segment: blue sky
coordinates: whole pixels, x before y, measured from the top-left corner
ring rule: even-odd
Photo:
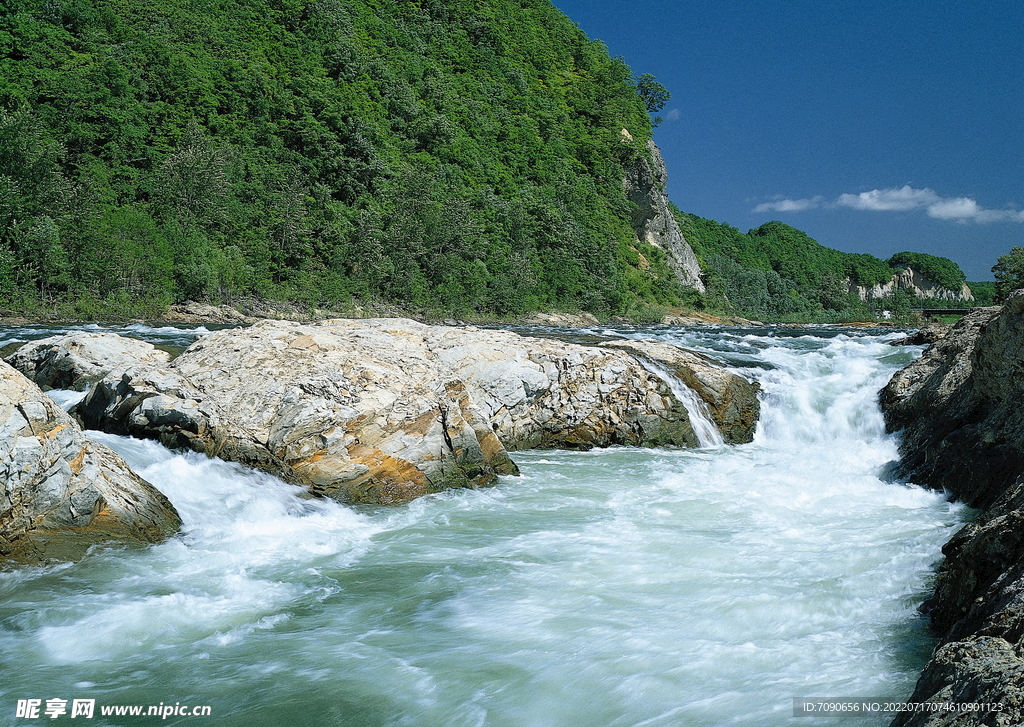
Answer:
[[[886,257],[903,250],[926,252],[955,259],[971,280],[990,280],[995,258],[1024,243],[1024,2],[1005,0],[665,0],[553,0],[589,37],[603,40],[613,55],[621,55],[636,73],[652,73],[673,93],[655,137],[669,166],[669,196],[682,210],[732,224],[743,232],[775,218],[801,229],[828,247]]]

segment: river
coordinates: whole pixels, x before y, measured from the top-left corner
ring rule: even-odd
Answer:
[[[762,384],[762,417],[753,444],[687,450],[623,448],[513,453],[523,472],[488,489],[450,491],[395,508],[355,507],[299,498],[297,488],[242,467],[143,441],[95,433],[172,500],[185,522],[183,535],[150,549],[94,551],[80,563],[0,573],[0,724],[67,723],[74,699],[96,700],[92,725],[201,724],[224,726],[609,727],[885,725],[888,715],[793,716],[795,697],[907,699],[933,644],[916,606],[927,596],[942,545],[970,514],[934,492],[884,477],[897,452],[895,438],[886,435],[875,395],[893,372],[918,356],[919,349],[888,346],[899,333],[851,329],[592,329],[593,336],[654,337],[706,353]],[[104,706],[208,706],[210,716],[102,716]],[[187,345],[202,331],[138,326],[116,330],[174,347]],[[68,699],[68,714],[31,720],[16,716],[17,700]],[[0,344],[46,335],[44,328],[0,329]]]

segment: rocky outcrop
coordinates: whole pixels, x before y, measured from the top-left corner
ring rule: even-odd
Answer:
[[[744,443],[752,441],[760,411],[757,395],[761,386],[727,371],[710,359],[700,354],[657,341],[630,341],[610,342],[609,347],[628,350],[635,355],[661,364],[673,375],[694,391],[706,406],[711,419],[722,434],[726,443]]]
[[[948,335],[951,326],[934,325],[921,328],[908,336],[889,342],[890,346],[930,345],[944,338]]]
[[[982,309],[967,315],[926,351],[922,358],[894,376],[880,396],[889,428],[902,431],[900,467],[904,475],[920,483],[947,489],[959,498],[983,511],[976,521],[959,531],[943,549],[945,560],[937,577],[934,596],[925,606],[941,639],[918,684],[911,701],[1001,704],[1002,712],[970,710],[906,713],[899,716],[893,725],[1018,725],[1024,715],[1024,405],[1024,296],[1017,296],[1001,308]]]
[[[1024,471],[1024,391],[1017,368],[1020,360],[1017,348],[1023,344],[1024,298],[1017,298],[1004,308],[982,308],[965,316],[915,362],[896,374],[879,395],[889,430],[902,432],[900,474],[917,482],[949,490],[973,507],[986,508]]]
[[[169,362],[170,354],[156,348],[149,343],[111,333],[73,332],[27,343],[7,358],[7,362],[45,389],[81,389],[105,376],[109,371],[135,364],[159,365]]]
[[[894,727],[954,725],[958,727],[973,727],[983,725],[1018,725],[1024,715],[1024,527],[1024,477],[1020,479],[974,522],[961,529],[942,550],[946,558],[936,580],[935,595],[925,606],[941,639],[916,686],[910,701],[919,702],[999,705],[999,712],[971,710],[902,713],[893,723]]]
[[[892,727],[1011,727],[1020,725],[1024,707],[1024,664],[1019,655],[1019,649],[1000,638],[980,637],[943,644],[937,648],[919,680],[917,690],[908,701],[920,704],[925,702],[935,705],[901,713],[892,723]]]
[[[429,334],[429,347],[438,360],[466,384],[500,440],[511,450],[539,448],[590,448],[617,444],[697,446],[697,439],[684,406],[672,395],[666,384],[646,370],[636,359],[619,351],[546,339],[524,337],[508,331],[438,328]]]
[[[889,282],[872,286],[860,286],[847,279],[850,292],[855,293],[864,301],[878,299],[892,295],[901,290],[906,290],[918,298],[933,299],[941,301],[973,302],[974,298],[970,289],[965,283],[957,290],[946,288],[935,283],[910,267],[902,266],[895,270],[894,276]]]
[[[181,523],[172,505],[157,490],[133,473],[114,451],[85,437],[75,421],[20,373],[0,361],[0,482],[4,483],[4,496],[0,503],[0,562],[33,563],[79,558],[91,546],[107,542],[139,544],[156,542],[177,531]]]
[[[697,446],[698,441],[684,404],[672,394],[671,388],[622,347],[589,346],[521,336],[508,331],[432,326],[401,319],[325,321],[310,325],[264,320],[249,328],[207,334],[167,366],[140,365],[113,371],[100,381],[75,411],[89,427],[150,438],[256,467],[309,487],[313,492],[348,502],[398,503],[445,487],[482,485],[516,469],[507,451],[541,447],[586,448],[616,444]],[[746,441],[757,417],[756,388],[705,359],[680,353],[674,360],[718,413],[727,441]]]
[[[627,170],[624,185],[627,196],[636,206],[632,221],[638,239],[667,251],[670,264],[682,284],[704,292],[705,287],[700,277],[701,271],[694,252],[685,239],[669,207],[666,193],[667,169],[659,149],[651,140],[646,146],[651,159],[642,158]]]
[[[415,328],[430,328],[407,320],[393,326],[353,325],[343,337],[329,324],[306,326],[290,322],[262,321],[249,328],[228,330],[204,336],[167,367],[139,366],[104,378],[75,410],[88,426],[158,439],[168,446],[184,447],[255,467],[309,487],[312,492],[348,502],[399,503],[447,487],[487,484],[498,474],[514,472],[516,468],[461,382],[429,355]]]
[[[188,301],[184,303],[172,305],[164,316],[164,320],[171,323],[244,325],[253,323],[262,318],[275,317],[275,311],[271,309],[262,310],[253,315],[248,315],[229,305],[213,305]]]
[[[599,324],[599,320],[591,314],[586,312],[577,314],[557,313],[536,313],[520,319],[519,323],[522,325],[535,325],[565,327],[587,327]]]

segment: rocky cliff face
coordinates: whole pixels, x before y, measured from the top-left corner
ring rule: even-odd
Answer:
[[[693,250],[687,242],[669,208],[666,194],[667,168],[658,148],[653,141],[649,141],[647,147],[652,160],[642,159],[627,171],[624,185],[628,198],[638,206],[633,216],[633,225],[638,238],[668,252],[670,264],[681,282],[704,293],[705,287],[700,277],[700,267]]]
[[[889,429],[902,432],[900,472],[909,479],[937,488],[946,488],[973,507],[988,508],[1024,470],[1024,388],[1019,371],[1024,337],[1024,298],[1016,298],[1006,306],[981,309],[964,316],[945,337],[932,345],[920,359],[896,374],[879,395]]]
[[[348,502],[399,503],[445,487],[482,485],[517,469],[507,451],[540,447],[586,448],[616,444],[697,446],[698,441],[685,406],[665,383],[626,350],[524,337],[511,332],[427,325],[400,319],[322,321],[312,325],[266,320],[247,328],[222,331],[205,336],[168,365],[141,363],[115,369],[102,379],[75,411],[92,428],[158,439],[169,446],[185,447],[258,468],[306,486],[315,493]],[[670,363],[680,377],[693,383],[728,442],[750,441],[758,416],[757,387],[702,358],[680,352]],[[31,375],[33,361],[49,359],[43,353],[21,359]]]
[[[946,559],[937,578],[934,598],[925,605],[942,639],[920,679],[912,701],[1001,703],[1002,713],[972,711],[902,714],[893,725],[1018,725],[1024,717],[1024,401],[1024,296],[1017,296],[1001,308],[982,309],[964,317],[946,336],[932,345],[919,360],[897,374],[880,394],[889,429],[903,431],[900,467],[904,475],[921,484],[944,488],[983,512],[975,522],[962,529],[943,549]]]
[[[974,298],[970,288],[965,284],[958,290],[952,290],[938,285],[910,267],[903,267],[898,270],[892,280],[887,283],[868,287],[857,285],[848,280],[850,292],[855,293],[863,300],[876,299],[892,295],[900,290],[906,290],[919,298],[932,299],[939,301],[948,301],[971,302]]]
[[[75,421],[20,373],[0,361],[0,481],[5,489],[0,505],[0,562],[34,563],[78,558],[91,546],[107,542],[137,544],[156,542],[176,532],[182,523],[172,505],[157,490],[129,470],[120,457],[106,447],[86,438]]]

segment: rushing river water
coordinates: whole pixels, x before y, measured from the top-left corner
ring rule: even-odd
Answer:
[[[77,564],[0,573],[0,724],[58,723],[71,717],[18,719],[17,700],[36,699],[96,699],[94,725],[192,724],[239,726],[591,727],[887,724],[886,716],[793,717],[793,697],[907,698],[932,645],[917,606],[925,596],[942,546],[968,514],[938,494],[882,477],[897,448],[885,433],[875,393],[918,350],[894,348],[876,331],[656,328],[593,332],[664,340],[706,352],[763,384],[762,419],[753,444],[688,450],[618,448],[586,452],[540,451],[513,454],[523,473],[486,490],[445,492],[398,508],[354,507],[296,497],[298,490],[271,477],[195,454],[171,452],[152,442],[96,434],[174,502],[185,523],[183,535],[150,549],[96,551]],[[100,705],[209,705],[210,717],[102,717]],[[137,326],[128,333],[173,346],[187,345],[194,333]],[[0,330],[0,343],[43,335],[39,329]]]

